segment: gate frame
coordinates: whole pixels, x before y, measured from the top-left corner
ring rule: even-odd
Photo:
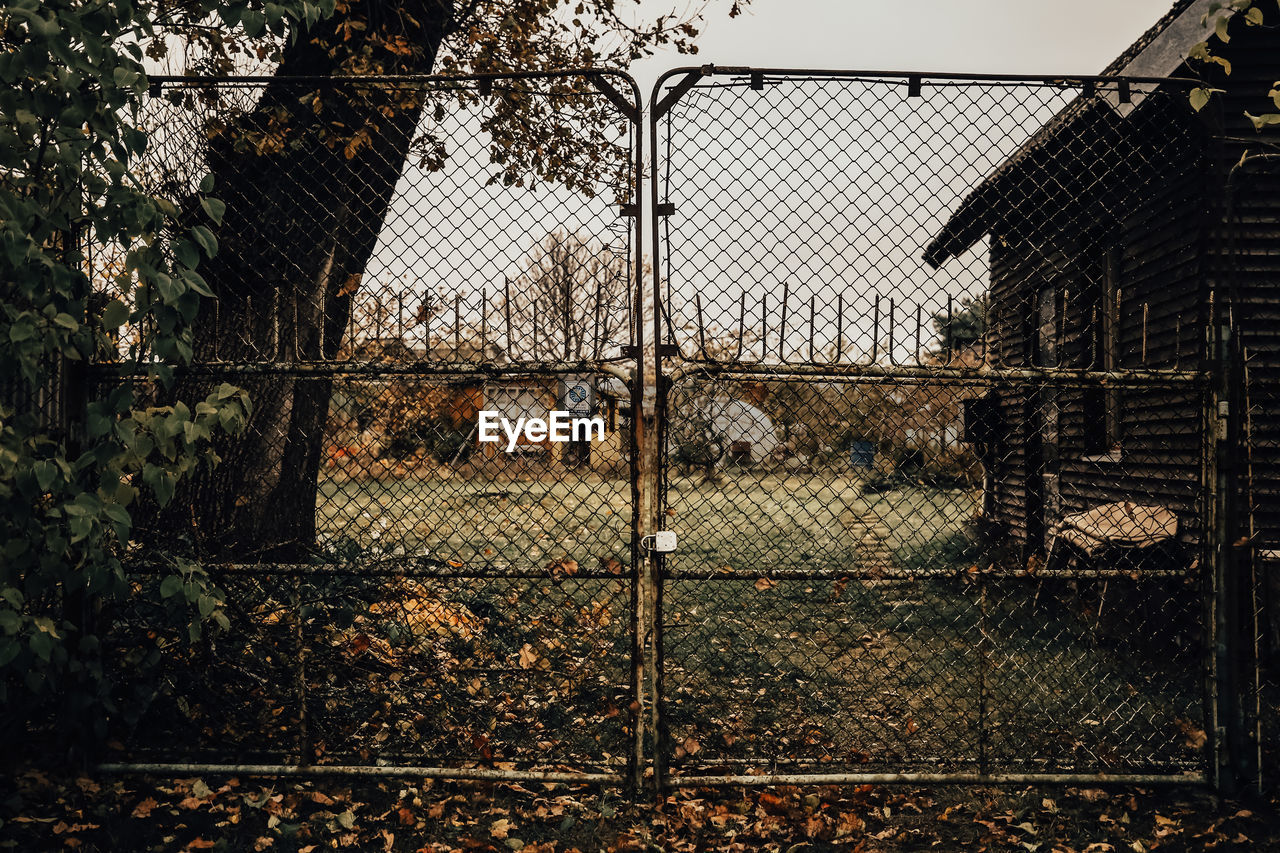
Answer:
[[[765,78],[840,80],[864,79],[906,85],[910,97],[919,96],[924,81],[935,80],[1089,88],[1102,84],[1160,84],[1169,82],[1201,84],[1184,78],[1101,75],[1052,76],[720,66],[708,65],[671,68],[658,78],[650,93],[648,115],[652,171],[651,186],[654,364],[658,410],[666,416],[670,387],[689,372],[776,379],[796,378],[937,380],[955,372],[953,379],[1030,380],[1048,384],[1071,381],[1115,387],[1131,384],[1166,383],[1194,390],[1204,402],[1200,494],[1205,516],[1199,552],[1207,568],[1198,569],[1202,599],[1202,711],[1208,742],[1202,751],[1200,771],[1176,774],[1034,773],[813,773],[692,775],[671,777],[666,763],[672,747],[663,715],[663,658],[661,618],[665,556],[650,554],[648,571],[656,614],[650,658],[654,670],[651,725],[655,733],[652,790],[659,799],[667,788],[722,785],[751,786],[810,784],[1120,784],[1165,785],[1206,784],[1227,795],[1237,790],[1242,779],[1249,778],[1247,733],[1236,682],[1244,643],[1232,621],[1243,612],[1234,508],[1235,468],[1232,460],[1241,445],[1237,401],[1239,394],[1230,312],[1215,295],[1224,283],[1204,269],[1212,312],[1205,370],[1191,371],[1034,369],[996,368],[928,370],[872,365],[785,364],[772,371],[765,366],[685,359],[677,345],[663,344],[663,219],[675,213],[674,204],[661,202],[659,123],[700,80],[721,76],[738,78],[755,90],[763,90]],[[656,520],[666,511],[667,481],[661,451],[665,446],[668,417],[660,416],[654,487],[657,493]],[[1219,130],[1208,137],[1206,156],[1220,150],[1225,138]],[[1224,182],[1219,155],[1208,172]],[[1223,223],[1223,210],[1204,211],[1211,222]]]
[[[634,132],[632,200],[619,213],[631,219],[634,337],[620,362],[572,366],[575,372],[607,373],[627,383],[632,405],[629,469],[631,492],[631,658],[628,763],[623,773],[589,773],[398,765],[219,764],[176,762],[100,763],[96,769],[110,773],[265,775],[285,777],[417,777],[490,781],[530,781],[621,785],[637,796],[644,789],[660,799],[669,788],[688,786],[754,786],[788,784],[1071,784],[1092,783],[1170,785],[1208,783],[1225,792],[1235,788],[1249,740],[1240,727],[1239,699],[1232,674],[1239,667],[1239,635],[1230,622],[1242,610],[1233,511],[1234,455],[1239,444],[1238,391],[1229,316],[1215,323],[1208,371],[1045,371],[1003,368],[929,370],[873,365],[790,365],[764,372],[757,366],[686,359],[663,340],[663,222],[674,208],[661,202],[659,122],[699,80],[722,75],[749,79],[753,88],[762,87],[765,77],[840,79],[862,78],[901,83],[915,94],[925,80],[1080,86],[1102,83],[1162,83],[1167,78],[999,75],[706,66],[670,68],[655,81],[646,109],[639,86],[629,72],[595,68],[489,74],[359,77],[358,82],[470,82],[483,89],[497,81],[580,76],[593,81]],[[1174,774],[1038,773],[804,773],[671,776],[667,764],[671,743],[663,712],[664,701],[662,617],[666,556],[644,546],[647,538],[660,529],[667,506],[668,395],[673,384],[694,370],[727,376],[856,380],[970,381],[1073,381],[1091,383],[1173,383],[1178,387],[1205,388],[1211,402],[1204,414],[1204,498],[1209,515],[1201,548],[1210,568],[1204,571],[1204,713],[1209,741],[1203,758],[1208,772]],[[370,364],[274,364],[276,369],[333,375],[368,374]],[[381,364],[380,372],[426,376],[458,374],[440,365],[403,368]],[[318,78],[228,77],[211,82],[313,81]],[[166,85],[193,83],[188,77],[153,77],[152,93]],[[121,375],[112,365],[95,365],[85,371],[92,376]],[[652,342],[646,345],[644,311],[653,308]],[[473,369],[486,377],[528,371],[517,369]],[[603,82],[609,76],[630,85],[625,94]],[[646,247],[651,251],[651,282],[644,273]],[[644,243],[646,220],[652,228],[649,247]],[[1217,292],[1223,283],[1212,279],[1209,292]],[[645,373],[652,369],[652,400]],[[648,128],[648,164],[645,160],[645,124]],[[202,370],[197,364],[175,372]]]
[[[166,86],[285,83],[290,84],[473,84],[482,95],[490,93],[495,82],[579,77],[591,83],[627,123],[633,138],[629,153],[631,202],[622,204],[617,215],[632,220],[629,237],[632,247],[627,263],[634,290],[629,296],[635,319],[634,340],[623,348],[621,360],[549,365],[536,371],[547,376],[586,373],[611,375],[625,383],[632,398],[633,411],[639,411],[644,389],[643,311],[648,302],[644,279],[643,227],[644,149],[643,95],[632,74],[619,69],[582,67],[567,69],[450,75],[375,75],[343,77],[318,76],[236,75],[212,78],[160,75],[148,78],[150,97],[158,97]],[[581,783],[638,788],[644,775],[645,759],[641,735],[644,672],[639,638],[643,629],[642,578],[637,559],[641,549],[637,531],[643,528],[637,509],[644,479],[644,463],[638,450],[645,434],[639,417],[632,417],[628,465],[632,494],[630,599],[631,675],[628,686],[633,699],[626,767],[615,773],[521,770],[431,765],[312,765],[303,760],[295,764],[179,762],[96,762],[91,766],[106,774],[253,775],[288,777],[413,777],[483,781]],[[530,374],[529,366],[455,365],[434,363],[393,365],[374,362],[295,362],[226,363],[179,365],[172,368],[175,375],[210,373],[229,376],[271,372],[305,376],[473,376],[486,379]],[[118,363],[89,364],[83,373],[94,379],[135,379],[147,376],[145,364],[122,370]],[[210,564],[216,569],[298,573],[299,566],[266,563],[252,565]],[[625,94],[609,83],[608,78],[624,81]],[[631,370],[621,367],[631,361]]]

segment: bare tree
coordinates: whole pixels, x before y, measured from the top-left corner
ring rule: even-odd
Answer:
[[[629,339],[633,312],[628,259],[624,252],[574,233],[555,231],[545,238],[527,255],[522,273],[505,283],[499,307],[505,330],[508,357],[515,361],[572,362],[614,357]]]

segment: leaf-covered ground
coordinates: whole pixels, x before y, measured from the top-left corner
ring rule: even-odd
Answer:
[[[638,850],[916,851],[1247,851],[1280,849],[1276,797],[1227,801],[1199,789],[1069,788],[910,788],[877,786],[752,789],[692,789],[675,791],[658,804],[626,801],[616,791],[560,785],[447,783],[416,780],[357,781],[331,780],[96,778],[57,775],[32,768],[6,775],[0,807],[0,848],[24,851],[272,851],[306,853],[337,849],[364,851],[625,851]]]

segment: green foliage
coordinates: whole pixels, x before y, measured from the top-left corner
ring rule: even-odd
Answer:
[[[938,338],[938,348],[941,353],[956,354],[963,350],[980,342],[986,331],[986,322],[988,310],[987,296],[984,294],[978,297],[964,297],[950,311],[943,309],[933,314],[931,321]]]
[[[0,377],[0,489],[0,702],[29,713],[51,699],[66,699],[61,710],[77,714],[107,694],[92,617],[97,606],[130,597],[122,561],[130,549],[131,509],[141,499],[165,506],[181,478],[217,461],[209,445],[215,434],[242,430],[251,409],[245,392],[225,384],[194,405],[145,406],[130,381],[100,381],[84,367],[91,361],[112,361],[163,386],[172,381],[173,366],[191,358],[191,323],[209,289],[197,269],[218,249],[213,229],[224,209],[207,178],[193,199],[168,199],[143,192],[133,171],[149,140],[135,118],[147,88],[142,45],[157,34],[160,5],[13,0],[0,18],[4,43],[0,63]],[[225,625],[221,594],[197,566],[169,561],[171,572],[158,587],[166,609],[194,640],[210,625]],[[90,280],[85,256],[90,249],[120,258],[111,281]],[[214,3],[189,2],[165,12],[171,18],[202,19],[215,8]],[[282,6],[292,17],[304,14],[307,3]]]
[[[1264,4],[1261,0],[1226,0],[1211,3],[1201,22],[1204,27],[1213,31],[1212,37],[1196,44],[1188,52],[1188,60],[1194,65],[1208,66],[1213,65],[1219,66],[1226,75],[1230,75],[1233,69],[1230,61],[1214,52],[1213,40],[1224,45],[1231,41],[1231,24],[1234,18],[1241,18],[1247,27],[1276,26],[1276,17],[1280,12],[1280,2],[1269,12],[1264,12],[1264,5],[1271,7],[1271,3]],[[1198,112],[1208,105],[1214,94],[1221,94],[1224,90],[1201,85],[1188,92],[1192,108]],[[1258,131],[1280,124],[1280,112],[1258,115],[1244,113]],[[1267,94],[1280,111],[1280,81],[1277,81]]]

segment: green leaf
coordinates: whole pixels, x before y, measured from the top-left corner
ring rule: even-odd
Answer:
[[[1280,125],[1280,114],[1266,114],[1258,116],[1245,112],[1244,114],[1253,124],[1256,130],[1261,131],[1272,126]]]
[[[36,632],[31,635],[29,639],[29,645],[33,653],[41,660],[47,662],[51,661],[51,653],[54,646],[54,639],[52,635],[44,632]]]
[[[207,197],[201,197],[201,205],[206,214],[217,224],[221,225],[226,209],[226,204],[219,199]]]
[[[191,228],[191,233],[193,238],[205,252],[206,256],[211,258],[217,253],[217,243],[216,239],[212,233],[207,227],[198,225]]]
[[[1264,15],[1261,8],[1255,6],[1247,10],[1245,17],[1247,22],[1251,25],[1255,26],[1262,25],[1264,21]]]
[[[19,654],[21,650],[21,644],[17,641],[11,638],[6,638],[0,641],[0,667],[6,666],[14,660]]]
[[[182,577],[178,575],[170,575],[163,580],[160,587],[160,593],[163,598],[171,598],[182,593],[184,585],[184,581]]]
[[[106,307],[103,312],[102,319],[104,327],[110,330],[115,330],[128,321],[130,312],[127,306],[120,299],[113,299]]]
[[[22,617],[17,612],[7,609],[0,609],[0,630],[4,631],[6,635],[12,636],[20,630],[22,623]]]
[[[1224,44],[1230,42],[1230,36],[1228,30],[1229,18],[1225,16],[1220,16],[1215,22],[1215,34]]]
[[[51,461],[47,460],[42,460],[37,462],[31,467],[38,486],[42,492],[48,492],[52,486],[57,476],[58,472],[57,466]]]
[[[1190,104],[1193,110],[1197,112],[1201,111],[1209,102],[1211,94],[1209,89],[1205,87],[1197,87],[1190,90],[1189,95]]]

